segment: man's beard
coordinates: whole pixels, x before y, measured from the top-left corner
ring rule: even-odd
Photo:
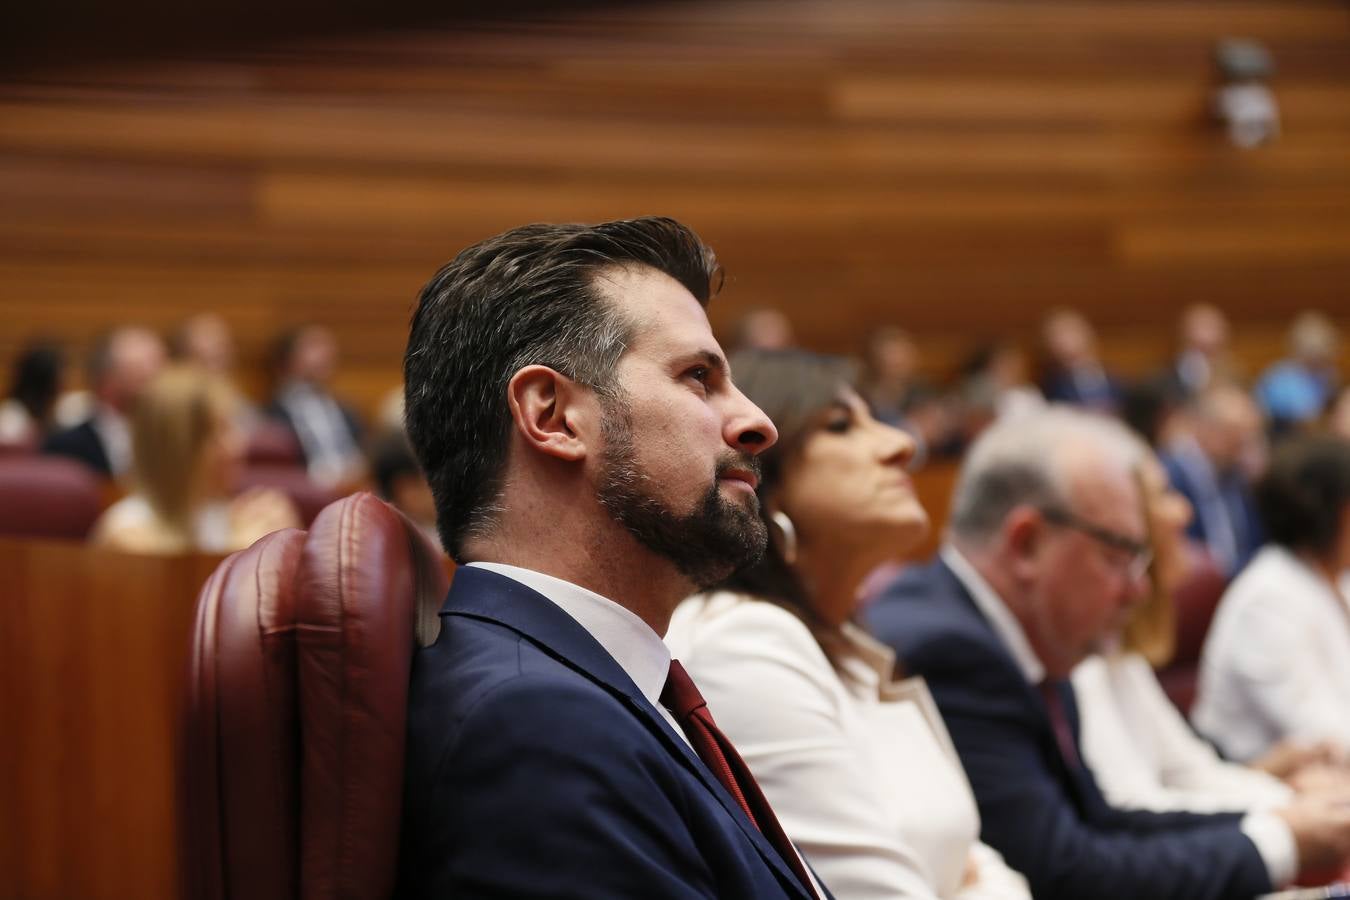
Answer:
[[[652,484],[647,474],[639,469],[626,397],[607,399],[602,427],[606,446],[600,459],[599,501],[644,547],[669,560],[699,590],[711,587],[739,570],[759,562],[767,546],[767,529],[759,514],[758,498],[751,498],[745,503],[729,502],[720,494],[718,477],[714,477],[700,504],[690,514],[676,514],[651,493]],[[730,451],[716,464],[716,476],[732,468],[759,473],[758,461],[751,456]]]

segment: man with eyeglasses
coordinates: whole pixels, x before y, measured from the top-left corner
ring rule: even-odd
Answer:
[[[1297,801],[1286,809],[1242,814],[1157,813],[1112,808],[1078,754],[1078,715],[1068,677],[1073,668],[1119,630],[1145,590],[1150,557],[1142,498],[1132,474],[1144,448],[1122,426],[1108,419],[1058,407],[992,426],[971,448],[956,484],[947,540],[934,564],[903,574],[868,611],[875,635],[894,646],[907,673],[925,676],[976,795],[982,820],[981,838],[1026,876],[1037,900],[1168,898],[1203,900],[1248,899],[1290,882],[1298,872],[1338,864],[1350,851],[1350,809],[1319,800]]]

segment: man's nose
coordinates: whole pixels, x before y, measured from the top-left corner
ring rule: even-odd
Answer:
[[[725,424],[725,438],[727,443],[741,451],[757,456],[778,441],[778,432],[773,423],[766,414],[737,388],[731,385],[731,401]]]

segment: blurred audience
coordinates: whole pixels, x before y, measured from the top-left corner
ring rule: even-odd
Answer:
[[[1229,350],[1230,326],[1222,311],[1210,304],[1195,304],[1184,310],[1179,327],[1179,347],[1177,355],[1164,374],[1164,378],[1174,394],[1183,398],[1191,397],[1215,383],[1235,381],[1238,373]]]
[[[765,558],[709,594],[696,595],[677,608],[665,639],[681,660],[764,791],[787,833],[838,900],[881,897],[974,898],[1030,898],[1024,880],[980,841],[976,806],[940,718],[921,679],[894,680],[895,654],[854,623],[859,583],[877,565],[895,557],[923,537],[929,521],[904,470],[915,446],[907,435],[874,419],[851,384],[851,370],[843,360],[799,351],[737,353],[731,363],[739,388],[779,426],[779,442],[761,456],[760,513],[772,538]]]
[[[1225,761],[1197,737],[1163,691],[1153,671],[1170,663],[1175,648],[1176,626],[1172,595],[1184,580],[1191,562],[1184,531],[1192,512],[1186,499],[1170,487],[1161,465],[1151,453],[1144,452],[1138,473],[1153,554],[1149,587],[1144,599],[1133,609],[1116,646],[1086,660],[1073,671],[1072,680],[1081,717],[1081,743],[1084,759],[1108,801],[1115,806],[1158,810],[1235,811],[1282,806],[1290,800],[1294,790],[1280,778],[1295,784],[1315,776],[1314,769],[1324,762],[1324,748],[1308,753],[1300,745],[1282,744],[1248,767]]]
[[[1201,391],[1186,404],[1178,432],[1161,453],[1171,484],[1187,499],[1194,511],[1187,534],[1205,546],[1223,573],[1230,578],[1244,567],[1265,539],[1252,496],[1251,481],[1264,464],[1264,430],[1259,410],[1245,391],[1233,384],[1219,384]]]
[[[737,349],[755,349],[772,350],[789,348],[795,345],[794,331],[790,319],[780,310],[769,307],[759,307],[747,311],[740,319],[735,330],[733,347]]]
[[[440,540],[436,528],[436,512],[432,493],[405,433],[401,430],[387,432],[376,444],[372,456],[372,472],[379,496],[394,506],[420,527],[434,545],[439,546]]]
[[[130,418],[133,470],[132,492],[109,508],[96,524],[91,538],[96,544],[135,553],[170,554],[192,551],[227,552],[243,548],[270,531],[300,525],[291,501],[278,492],[259,488],[232,498],[243,453],[243,441],[236,425],[233,394],[219,377],[192,367],[175,366],[163,370],[140,395]]]
[[[1042,324],[1042,341],[1046,356],[1046,366],[1041,385],[1043,394],[1048,401],[1066,403],[1105,413],[1119,412],[1121,397],[1121,386],[1105,369],[1098,355],[1096,333],[1086,317],[1076,310],[1060,309],[1048,315]]]
[[[233,337],[225,320],[216,313],[202,313],[191,317],[180,324],[171,337],[170,348],[173,358],[181,363],[194,365],[200,369],[226,381],[231,377],[235,360],[235,349]]]
[[[963,375],[959,393],[964,444],[974,439],[983,428],[997,419],[1017,416],[1043,408],[1045,402],[1039,390],[1030,382],[1026,355],[1017,344],[1005,340],[984,344],[974,352],[962,368]]]
[[[239,424],[251,433],[260,423],[260,412],[239,387],[235,379],[236,348],[232,332],[224,318],[214,313],[202,313],[190,317],[180,324],[171,337],[169,346],[173,359],[180,363],[192,365],[218,378],[234,394],[234,405]]]
[[[1126,385],[1122,393],[1120,416],[1123,421],[1152,447],[1167,447],[1185,435],[1183,408],[1185,399],[1176,383],[1165,374],[1145,379]]]
[[[1255,388],[1255,395],[1277,433],[1309,424],[1322,415],[1338,388],[1339,333],[1329,319],[1320,313],[1306,312],[1299,315],[1291,325],[1288,337],[1289,357],[1273,365],[1263,373]]]
[[[1079,711],[1068,679],[1074,667],[1120,630],[1143,593],[1148,562],[1147,523],[1135,475],[1143,450],[1122,426],[1105,418],[1059,408],[990,427],[969,450],[955,489],[947,541],[933,565],[903,573],[867,611],[875,633],[897,651],[907,670],[926,679],[977,797],[985,840],[1026,877],[1037,900],[1135,900],[1142,897],[1249,898],[1288,883],[1296,874],[1341,864],[1350,848],[1350,807],[1321,798],[1298,798],[1277,810],[1242,814],[1144,811],[1115,806],[1106,799],[1083,760],[1078,734]]]
[[[320,484],[341,485],[359,480],[367,470],[361,444],[362,428],[357,416],[332,394],[331,384],[339,360],[337,343],[331,331],[321,326],[309,324],[287,331],[276,342],[272,355],[275,389],[267,413],[287,425],[293,432],[302,449],[309,476]]]
[[[1191,719],[1230,758],[1251,761],[1285,739],[1334,742],[1342,753],[1350,750],[1350,603],[1342,577],[1350,565],[1350,443],[1331,434],[1293,437],[1276,449],[1269,470],[1256,488],[1257,504],[1271,541],[1229,588],[1219,606],[1203,649],[1198,700]]]
[[[920,465],[930,457],[950,455],[960,450],[960,423],[945,398],[920,372],[920,346],[907,331],[893,326],[884,326],[874,331],[867,343],[862,395],[878,420],[908,432],[916,441],[915,465]]]
[[[60,346],[53,342],[39,340],[29,343],[14,360],[9,388],[4,400],[0,402],[0,445],[28,447],[37,447],[53,427],[55,402],[63,388],[65,375],[65,356]]]
[[[145,328],[129,326],[115,329],[99,337],[92,348],[87,365],[87,380],[93,400],[92,414],[78,425],[52,433],[43,443],[42,452],[74,458],[105,477],[121,478],[129,472],[133,463],[133,447],[128,417],[140,394],[164,365],[166,355],[163,343],[157,335]]]

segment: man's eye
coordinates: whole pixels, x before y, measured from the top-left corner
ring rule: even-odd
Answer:
[[[698,382],[706,387],[712,371],[706,366],[699,366],[687,371],[686,376]]]

